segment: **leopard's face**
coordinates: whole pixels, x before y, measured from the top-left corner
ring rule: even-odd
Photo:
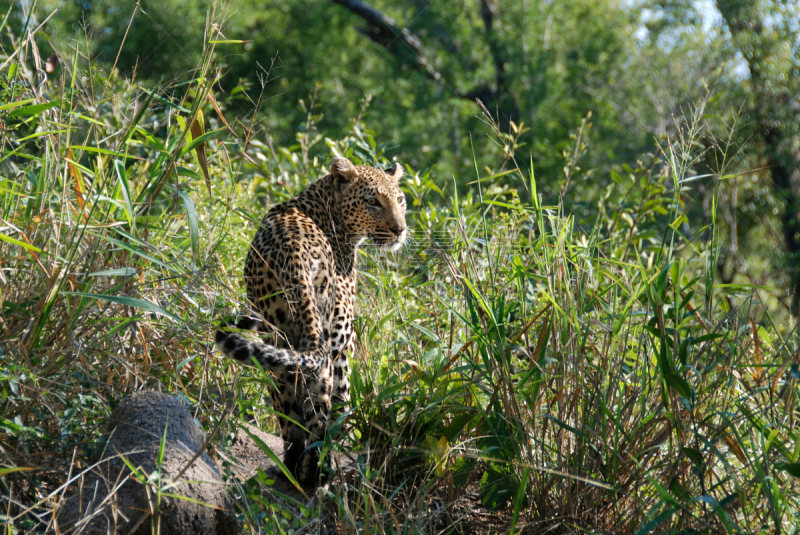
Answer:
[[[335,183],[338,220],[344,226],[347,233],[358,244],[367,238],[381,250],[397,251],[406,240],[408,231],[405,219],[406,203],[404,195],[398,184],[404,169],[398,164],[393,165],[385,171],[365,166],[355,166],[345,158],[337,158],[332,162],[331,170]]]

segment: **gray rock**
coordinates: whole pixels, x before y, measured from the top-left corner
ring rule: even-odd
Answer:
[[[233,458],[218,452],[224,461],[228,462],[232,473],[239,481],[245,481],[257,475],[260,468],[276,482],[269,488],[298,501],[304,501],[314,494],[313,488],[307,487],[302,491],[294,486],[282,473],[275,463],[250,436],[248,432],[263,442],[277,457],[282,458],[284,450],[284,444],[280,437],[266,433],[251,424],[239,421],[236,438],[234,443],[228,452]],[[348,456],[337,456],[340,467],[345,471],[350,470],[354,462]]]
[[[161,535],[233,535],[240,531],[225,484],[213,462],[204,451],[182,475],[176,486],[163,492],[193,500],[162,496],[160,503],[156,504],[157,481],[146,486],[133,476],[120,455],[148,476],[156,471],[160,443],[166,424],[167,434],[162,467],[162,485],[176,477],[205,442],[205,434],[197,426],[188,410],[178,399],[158,392],[137,392],[122,401],[112,414],[106,426],[108,442],[100,463],[76,482],[76,489],[57,512],[56,521],[61,533],[94,535],[114,533],[142,535],[152,533],[152,526],[159,521]]]
[[[282,458],[284,447],[282,438],[265,432],[253,425],[245,422],[238,422],[236,439],[230,450],[236,461],[230,468],[238,479],[243,481],[257,475],[259,467],[266,471],[277,470],[275,463],[255,442],[244,430],[247,430],[266,444],[274,453],[277,457]]]
[[[245,431],[245,428],[270,448],[277,457],[281,458],[284,450],[283,442],[280,437],[266,433],[251,424],[240,422],[240,427],[237,431],[236,440],[230,451],[233,456],[230,468],[236,478],[242,481],[246,480],[257,475],[259,467],[276,481],[271,488],[290,497],[302,501],[308,497],[302,493],[283,476],[274,462]]]

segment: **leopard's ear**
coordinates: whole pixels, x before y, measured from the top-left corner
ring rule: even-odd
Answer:
[[[346,185],[353,181],[357,176],[357,171],[354,165],[349,159],[342,157],[337,157],[332,160],[331,165],[331,174],[334,178],[336,185],[341,188],[341,187]]]
[[[404,174],[404,169],[402,165],[398,163],[395,163],[385,170],[385,172],[389,177],[393,179],[397,184]]]

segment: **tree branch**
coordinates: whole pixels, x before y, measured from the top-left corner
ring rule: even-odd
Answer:
[[[413,68],[423,70],[434,81],[439,82],[442,78],[441,74],[431,65],[426,56],[420,39],[406,28],[402,28],[390,17],[384,14],[365,2],[358,0],[333,0],[333,2],[347,9],[360,17],[367,23],[368,27],[360,30],[363,35],[384,47],[391,53],[408,64]]]
[[[443,82],[443,77],[431,64],[426,57],[425,50],[420,39],[406,28],[401,26],[393,19],[362,0],[331,0],[363,19],[367,26],[358,31],[381,46],[410,67],[424,71],[431,80],[442,84],[456,97],[469,100],[474,103],[477,98],[488,108],[499,108],[502,123],[507,127],[507,121],[519,115],[514,102],[506,93],[505,64],[493,27],[493,21],[498,9],[497,0],[482,0],[482,17],[484,21],[486,37],[489,41],[496,72],[496,79],[494,85],[483,83],[466,92],[460,92]]]

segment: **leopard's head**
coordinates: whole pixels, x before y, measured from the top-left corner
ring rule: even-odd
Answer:
[[[385,170],[364,166],[355,166],[346,158],[335,158],[331,164],[331,173],[335,192],[334,196],[339,223],[356,243],[360,243],[368,237],[373,244],[383,250],[397,251],[407,238],[407,227],[405,219],[406,200],[398,184],[404,172],[403,167],[396,163]]]

